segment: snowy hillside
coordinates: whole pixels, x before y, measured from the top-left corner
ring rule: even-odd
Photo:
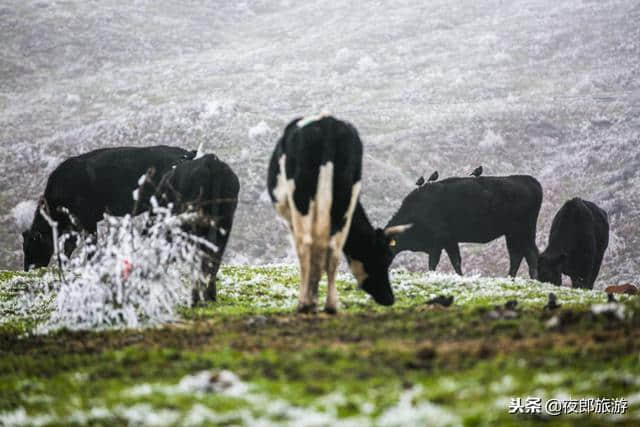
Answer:
[[[0,3],[0,268],[20,268],[22,261],[20,232],[32,203],[43,191],[46,177],[63,158],[103,146],[169,144],[195,149],[201,142],[236,169],[241,181],[241,199],[226,259],[230,261],[253,263],[294,260],[284,227],[277,221],[265,191],[266,161],[285,124],[295,116],[327,110],[357,126],[365,144],[363,202],[376,225],[384,226],[420,174],[438,169],[441,177],[466,174],[481,163],[489,175],[525,173],[536,176],[545,188],[537,242],[542,249],[546,244],[551,219],[565,200],[576,195],[598,203],[610,213],[612,235],[597,287],[613,282],[637,281],[640,262],[640,5],[637,1],[422,1],[416,0],[356,2],[337,0],[327,3],[254,0],[242,1],[28,1]],[[488,245],[462,245],[463,271],[503,276],[509,267],[503,239]],[[395,263],[417,269],[426,269],[426,255],[401,255]],[[439,269],[450,270],[448,259]]]

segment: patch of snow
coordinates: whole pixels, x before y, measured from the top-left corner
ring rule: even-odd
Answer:
[[[259,138],[263,137],[267,135],[271,132],[271,128],[269,127],[265,121],[260,121],[258,124],[250,128],[249,127],[248,136],[253,140],[255,140]]]
[[[367,55],[359,59],[357,63],[357,67],[358,71],[363,72],[375,70],[379,68],[379,64],[370,56]]]
[[[43,426],[51,423],[54,421],[54,417],[47,415],[43,415],[29,416],[23,406],[16,409],[17,410],[6,412],[0,412],[0,424],[7,427],[30,426]]]
[[[461,419],[455,414],[443,407],[422,399],[416,401],[418,396],[422,391],[422,387],[415,387],[402,393],[397,404],[384,411],[377,419],[376,425],[380,427],[409,427],[413,426],[417,427],[426,426],[442,427],[461,426],[462,424]]]
[[[505,145],[505,142],[503,138],[500,134],[495,132],[491,129],[487,129],[482,139],[479,141],[478,146],[481,148],[486,148],[499,147]]]

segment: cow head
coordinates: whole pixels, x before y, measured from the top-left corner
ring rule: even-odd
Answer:
[[[399,253],[406,250],[413,251],[418,251],[425,250],[425,242],[430,242],[432,238],[428,231],[421,227],[417,226],[409,232],[406,233],[402,232],[389,235],[389,244],[392,255],[393,258]],[[392,230],[400,226],[392,224],[396,221],[390,221],[384,230]]]
[[[353,258],[348,259],[350,266],[352,272],[358,281],[359,287],[372,296],[372,297],[378,304],[389,306],[393,304],[395,300],[389,279],[388,269],[393,259],[393,254],[390,244],[393,238],[408,229],[412,225],[402,225],[386,228],[388,229],[376,229],[373,235],[368,254],[365,260],[360,260]]]
[[[555,255],[550,255],[542,253],[538,260],[538,281],[550,283],[560,286],[562,283],[562,271],[564,262],[566,259],[566,254],[563,253]]]
[[[52,235],[38,231],[27,230],[22,233],[23,239],[24,267],[25,271],[27,271],[33,266],[36,268],[47,266],[54,251]]]

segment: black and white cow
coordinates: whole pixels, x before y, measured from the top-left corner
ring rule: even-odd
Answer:
[[[456,272],[462,276],[459,242],[487,243],[501,236],[505,236],[510,262],[509,276],[515,276],[524,256],[529,266],[529,273],[532,278],[537,277],[537,267],[538,251],[535,241],[537,221],[542,199],[542,188],[537,180],[527,174],[501,177],[450,178],[415,189],[404,199],[400,208],[388,223],[387,227],[411,222],[414,226],[392,242],[394,255],[405,250],[429,253],[429,269],[433,271],[437,267],[443,248],[447,253]]]
[[[174,214],[192,210],[198,213],[197,217],[191,221],[182,225],[183,230],[205,239],[215,246],[217,250],[203,244],[199,246],[205,255],[202,266],[202,272],[206,277],[207,283],[204,295],[205,300],[216,301],[216,278],[232,227],[240,187],[238,178],[230,166],[211,153],[193,160],[182,162],[165,174],[158,186],[157,193],[158,202],[162,206],[172,205]],[[193,305],[200,301],[200,282],[193,293]]]
[[[327,273],[328,288],[325,312],[333,313],[337,312],[337,294],[335,278],[341,250],[345,253],[360,287],[371,295],[378,304],[391,305],[395,300],[389,283],[388,270],[392,257],[389,245],[390,236],[401,232],[407,227],[395,227],[388,230],[374,229],[368,220],[359,201],[362,163],[362,144],[356,129],[351,125],[327,115],[321,115],[304,119],[298,118],[288,124],[271,157],[268,174],[268,191],[277,212],[287,223],[293,235],[294,245],[299,259],[301,280],[299,295],[299,312],[308,312],[316,309],[318,284],[323,272]]]
[[[139,199],[136,206],[132,193],[138,186],[138,179],[151,169],[156,172],[148,179],[158,179],[173,166],[183,161],[195,158],[196,151],[187,151],[178,147],[162,146],[150,147],[123,147],[99,149],[67,159],[60,164],[48,177],[44,194],[35,212],[31,228],[23,232],[24,269],[28,270],[31,266],[40,267],[47,266],[54,252],[53,231],[41,212],[42,207],[48,210],[50,218],[57,222],[59,234],[80,229],[95,235],[97,229],[97,223],[102,220],[105,212],[117,216],[134,213],[141,213],[149,208],[147,197]],[[65,243],[64,252],[68,257],[75,248],[75,241],[69,238]],[[78,224],[73,224],[70,215],[76,220]]]
[[[559,286],[562,284],[562,273],[567,274],[571,278],[573,287],[592,289],[599,272],[604,254],[608,245],[609,235],[609,226],[607,213],[593,203],[579,198],[575,198],[566,202],[554,217],[550,232],[548,246],[539,258],[539,273],[538,280],[555,284]]]

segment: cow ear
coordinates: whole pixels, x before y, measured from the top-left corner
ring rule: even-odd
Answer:
[[[387,227],[384,231],[385,236],[389,237],[393,237],[398,235],[404,232],[413,226],[413,224],[405,224],[403,225],[399,225]]]

